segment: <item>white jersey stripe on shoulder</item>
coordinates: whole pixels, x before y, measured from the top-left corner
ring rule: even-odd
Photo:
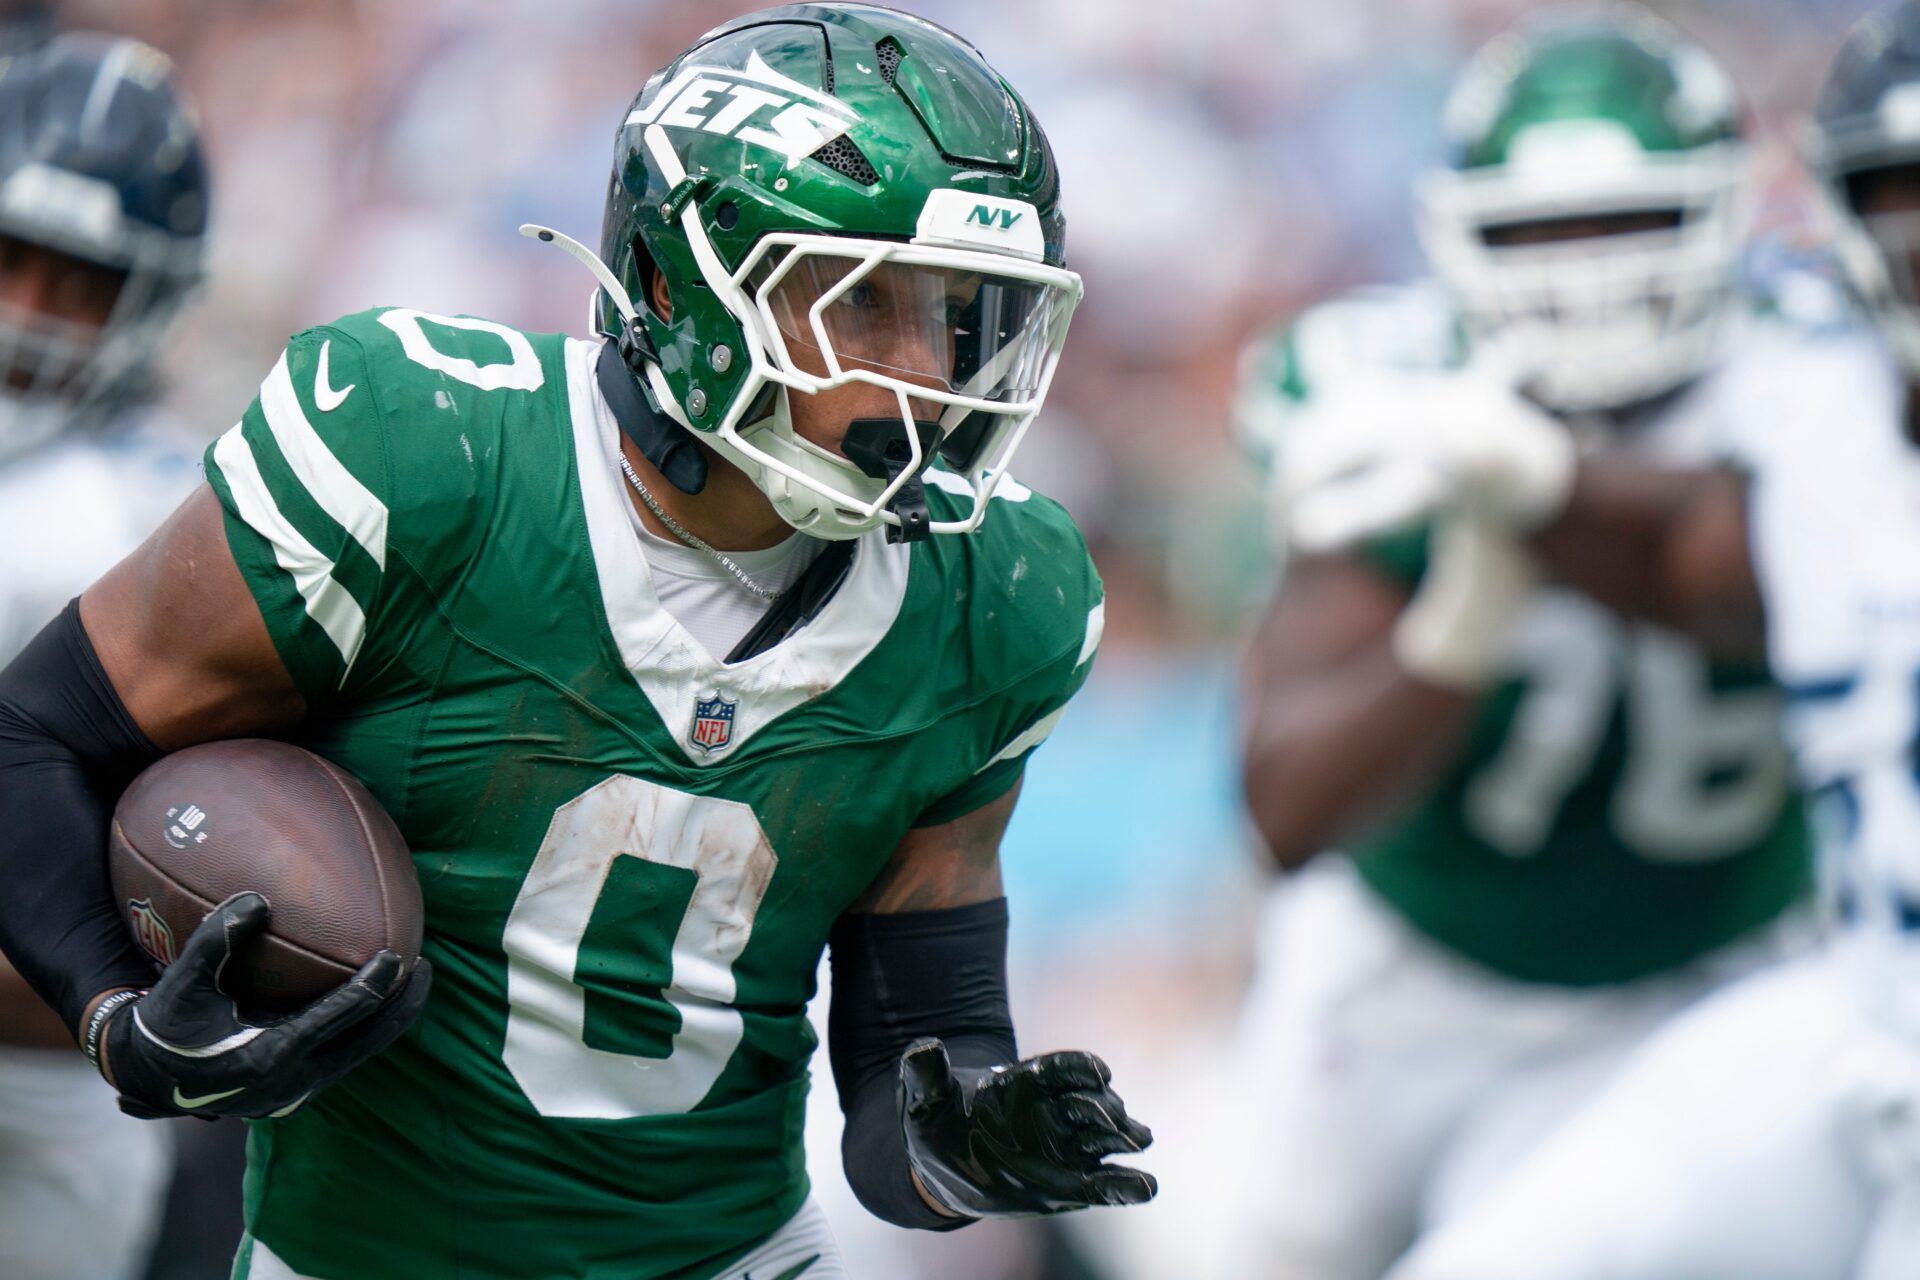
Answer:
[[[354,538],[384,571],[389,509],[338,460],[308,420],[294,387],[284,351],[262,386],[261,402],[269,429],[298,479],[319,506]]]
[[[999,763],[1016,758],[1036,748],[1044,742],[1058,724],[1065,712],[1067,706],[1063,705],[1039,720],[1011,741],[977,770],[978,774]]]
[[[1076,663],[1076,668],[1087,663],[1094,655],[1103,636],[1105,603],[1103,599],[1089,611],[1085,638]]]
[[[309,614],[333,642],[344,660],[343,678],[355,660],[365,636],[365,613],[347,590],[332,576],[335,563],[313,546],[284,516],[270,494],[250,445],[238,425],[225,433],[215,445],[214,458],[228,484],[238,515],[272,546],[277,564],[291,576]]]

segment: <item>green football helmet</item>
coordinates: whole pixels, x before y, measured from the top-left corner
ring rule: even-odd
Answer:
[[[1083,287],[1066,267],[1058,175],[1046,137],[1022,100],[968,43],[925,20],[870,4],[792,4],[743,16],[708,33],[643,87],[619,130],[599,256],[541,227],[527,231],[558,241],[597,272],[594,327],[617,342],[655,410],[743,470],[797,530],[844,540],[885,523],[894,538],[973,530],[1043,401]],[[898,415],[853,423],[840,452],[823,448],[794,432],[790,398],[865,382],[893,391]],[[930,521],[921,485],[937,460],[936,484],[972,498],[963,518]],[[650,304],[657,283],[664,285],[668,307]]]
[[[1446,110],[1452,162],[1421,184],[1422,239],[1437,273],[1454,296],[1475,347],[1495,347],[1529,393],[1548,407],[1570,412],[1618,409],[1659,396],[1699,376],[1714,359],[1732,303],[1747,223],[1750,160],[1741,105],[1731,80],[1704,51],[1646,12],[1628,7],[1590,18],[1517,28],[1484,47],[1463,75]]]

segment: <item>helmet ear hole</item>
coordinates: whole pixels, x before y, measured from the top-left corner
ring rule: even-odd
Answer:
[[[633,257],[640,286],[636,300],[645,307],[662,323],[671,322],[673,302],[664,277],[640,235],[635,235],[630,242],[629,250]]]
[[[762,385],[740,420],[743,425],[755,424],[771,416],[775,412],[774,399],[781,389],[771,381]]]

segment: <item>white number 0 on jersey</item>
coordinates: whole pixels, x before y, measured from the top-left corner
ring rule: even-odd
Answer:
[[[687,794],[631,776],[614,776],[558,808],[505,924],[508,1018],[502,1058],[537,1111],[549,1117],[619,1119],[685,1113],[699,1104],[716,1082],[744,1034],[732,968],[747,945],[756,914],[778,861],[752,809],[739,802]],[[664,993],[681,1017],[681,1027],[664,1059],[631,1056],[590,1047],[584,1040],[586,992],[574,979],[582,940],[616,858],[624,856],[693,871],[698,879],[672,947],[670,984]]]
[[[738,802],[695,796],[629,776],[614,776],[558,808],[505,924],[503,946],[508,962],[504,1062],[538,1112],[555,1118],[625,1119],[683,1113],[696,1107],[714,1085],[744,1034],[732,967],[744,950],[777,859],[751,808]],[[670,985],[663,994],[682,1018],[667,1058],[653,1059],[596,1049],[585,1043],[586,991],[574,980],[581,944],[615,860],[623,855],[695,872],[696,886],[672,945]],[[379,315],[412,361],[484,390],[535,390],[543,383],[543,370],[524,333],[488,321],[395,308]],[[507,344],[510,361],[486,366],[435,349],[421,322],[492,334]]]

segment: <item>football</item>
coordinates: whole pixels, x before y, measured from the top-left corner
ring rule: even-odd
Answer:
[[[279,1013],[295,1010],[335,987],[385,947],[411,965],[420,953],[423,917],[420,891],[407,847],[395,824],[362,784],[337,766],[306,750],[276,741],[240,739],[203,744],[171,754],[139,774],[116,806],[109,838],[110,878],[124,919],[143,949],[165,967],[208,912],[230,895],[251,889],[265,896],[272,909],[270,931],[230,962],[220,986],[242,1009]]]

